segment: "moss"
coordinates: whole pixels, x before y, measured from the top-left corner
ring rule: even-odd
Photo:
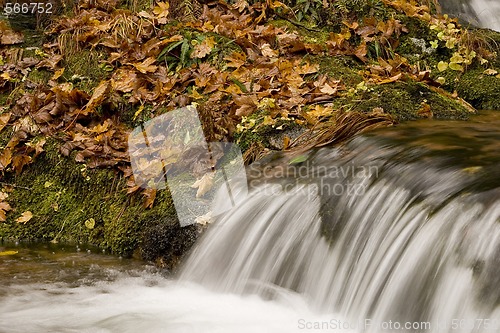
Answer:
[[[421,118],[418,111],[422,108],[423,103],[430,104],[434,119],[468,119],[471,113],[462,105],[458,102],[434,91],[424,84],[412,81],[406,82],[397,82],[389,84],[373,86],[372,88],[364,92],[358,94],[350,99],[351,110],[365,112],[371,112],[375,107],[380,107],[400,121],[413,120]]]
[[[28,75],[28,79],[34,83],[39,84],[43,84],[47,83],[52,76],[53,74],[45,70],[41,69],[36,69],[31,70],[29,74]]]
[[[45,146],[45,152],[40,156],[18,176],[6,175],[5,182],[16,186],[8,198],[13,208],[8,214],[6,223],[0,224],[0,237],[36,241],[84,242],[95,245],[118,254],[129,255],[141,244],[144,229],[166,221],[177,222],[175,211],[168,191],[158,191],[156,205],[151,209],[145,210],[142,205],[143,201],[140,195],[127,195],[123,190],[126,180],[111,170],[90,170],[68,158],[63,157],[58,153],[57,142],[51,138]],[[14,220],[27,210],[33,212],[33,218],[25,224],[18,223]],[[94,228],[90,229],[85,226],[85,221],[92,218],[95,222]]]
[[[65,71],[62,77],[68,81],[73,82],[76,87],[87,92],[89,92],[99,84],[103,80],[109,77],[110,73],[104,70],[104,67],[100,64],[100,60],[105,58],[97,50],[80,50],[77,52],[72,52],[66,55],[64,59],[64,63]]]
[[[249,117],[249,119],[253,119],[256,121],[255,126],[244,130],[235,134],[234,138],[243,153],[255,143],[261,143],[263,147],[275,150],[282,148],[278,147],[277,141],[283,142],[283,136],[289,133],[292,137],[297,132],[298,132],[304,129],[292,119],[287,120],[279,119],[272,125],[263,125],[263,113],[259,112]]]
[[[476,108],[481,109],[500,110],[500,79],[495,76],[490,76],[483,74],[484,68],[480,67],[478,68],[466,71],[461,77],[456,84],[456,90],[460,96],[472,104]]]
[[[341,79],[346,86],[354,86],[363,80],[362,76],[358,72],[363,69],[363,65],[352,57],[338,55],[340,56],[307,56],[304,58],[312,63],[316,63],[320,65],[319,73],[328,75],[336,80]]]

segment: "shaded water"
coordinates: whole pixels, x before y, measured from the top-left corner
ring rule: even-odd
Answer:
[[[270,158],[249,168],[251,192],[243,202],[214,224],[195,249],[178,278],[169,279],[150,267],[131,262],[85,253],[20,252],[16,255],[0,256],[0,332],[224,332],[500,332],[500,131],[500,113],[489,113],[470,122],[430,121],[415,122],[359,136],[340,148],[312,151],[301,157]]]

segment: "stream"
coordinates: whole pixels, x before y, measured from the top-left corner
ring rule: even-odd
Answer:
[[[248,167],[250,191],[241,203],[217,219],[198,243],[179,274],[172,276],[140,261],[119,258],[82,246],[2,244],[0,248],[0,333],[25,332],[316,332],[500,332],[500,131],[500,112],[485,112],[468,122],[452,121],[417,121],[360,135],[340,147],[311,150],[297,163],[290,157],[272,158]]]

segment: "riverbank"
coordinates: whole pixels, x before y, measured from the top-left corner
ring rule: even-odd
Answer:
[[[169,190],[142,190],[133,180],[127,149],[127,137],[132,129],[168,111],[189,105],[197,105],[207,141],[235,141],[243,150],[245,161],[249,163],[271,152],[303,149],[309,146],[339,143],[363,131],[417,119],[468,119],[479,108],[500,109],[500,58],[498,53],[499,33],[483,29],[465,30],[456,20],[436,14],[435,8],[412,6],[396,1],[339,2],[330,8],[316,8],[322,15],[315,16],[309,12],[298,22],[298,9],[276,4],[239,2],[235,4],[210,3],[204,7],[198,2],[176,6],[162,2],[151,5],[139,2],[84,2],[77,7],[64,9],[43,32],[26,29],[16,33],[3,23],[1,57],[0,171],[2,175],[0,209],[0,237],[4,239],[90,243],[117,254],[138,256],[172,269],[195,240],[204,226],[179,227]]]

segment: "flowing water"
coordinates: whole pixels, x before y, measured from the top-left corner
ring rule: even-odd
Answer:
[[[315,150],[300,155],[271,157],[248,168],[250,194],[237,206],[215,222],[197,245],[179,276],[171,277],[139,263],[85,252],[37,250],[15,247],[4,248],[19,253],[0,256],[0,332],[288,332],[500,332],[500,148],[500,113],[488,113],[469,122],[441,121],[415,122],[358,136],[340,148]]]
[[[441,0],[439,2],[445,12],[456,16],[467,22],[480,27],[494,29],[492,30],[500,31],[500,1],[496,0]]]

